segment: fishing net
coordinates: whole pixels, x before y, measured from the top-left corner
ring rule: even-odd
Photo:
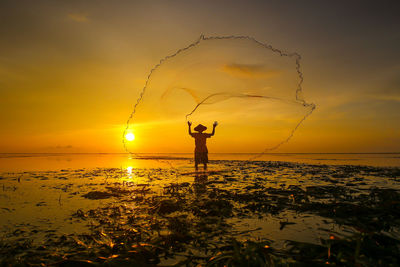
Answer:
[[[149,152],[172,153],[193,151],[194,145],[192,138],[188,134],[186,121],[192,121],[194,126],[200,123],[209,127],[207,132],[211,132],[214,120],[219,122],[215,135],[209,142],[209,152],[243,152],[262,153],[274,150],[290,140],[298,127],[314,110],[315,104],[306,102],[302,94],[303,76],[300,67],[300,55],[296,53],[289,53],[260,42],[249,36],[208,37],[201,36],[198,40],[172,54],[162,59],[151,71],[128,119],[123,140],[126,151],[136,154]],[[137,139],[133,142],[127,142],[124,136],[132,131]]]

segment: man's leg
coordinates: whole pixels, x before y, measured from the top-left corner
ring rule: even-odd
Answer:
[[[207,170],[207,163],[204,163],[204,170]]]

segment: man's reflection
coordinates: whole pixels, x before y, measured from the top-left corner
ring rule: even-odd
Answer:
[[[207,192],[207,187],[208,177],[207,173],[196,173],[194,179],[194,183],[193,185],[195,194],[198,196],[200,196]]]

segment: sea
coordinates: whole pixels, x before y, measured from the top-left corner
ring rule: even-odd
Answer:
[[[193,164],[193,153],[181,153],[169,154],[165,153],[153,154],[137,154],[133,155],[125,153],[0,153],[0,172],[42,171],[47,170],[78,169],[109,168],[120,168],[124,169],[143,168],[167,168],[172,166],[176,167]],[[210,166],[214,162],[230,160],[253,161],[267,161],[294,162],[304,164],[345,165],[351,165],[383,167],[400,167],[400,153],[267,153],[263,154],[245,153],[209,153]]]

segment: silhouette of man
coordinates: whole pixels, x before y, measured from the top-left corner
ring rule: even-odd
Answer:
[[[191,127],[192,123],[188,120],[188,127],[189,135],[191,135],[194,139],[195,137],[195,166],[196,172],[198,169],[198,165],[200,164],[204,164],[204,170],[208,169],[207,168],[208,158],[208,150],[206,144],[206,139],[209,138],[215,134],[215,129],[218,124],[217,122],[214,122],[213,127],[212,133],[211,134],[207,133],[202,133],[208,128],[201,124],[198,125],[193,129],[197,132],[193,133],[191,131]]]

